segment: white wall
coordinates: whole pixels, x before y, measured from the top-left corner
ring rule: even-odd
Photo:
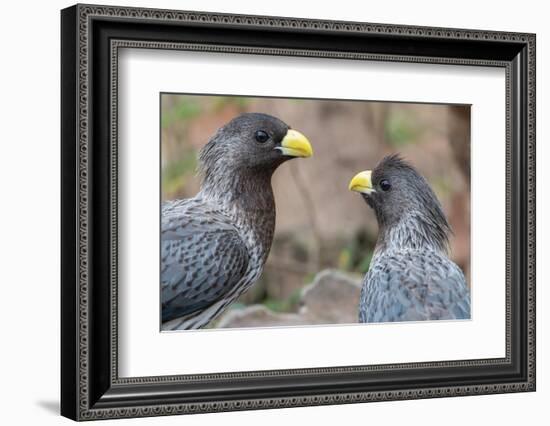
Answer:
[[[57,415],[59,385],[59,90],[59,10],[72,3],[58,0],[45,2],[13,1],[2,4],[0,87],[1,123],[0,180],[1,184],[0,231],[0,312],[2,328],[0,340],[0,388],[2,407],[0,414],[3,424],[56,424],[69,422]],[[103,4],[123,4],[135,6],[364,21],[389,23],[533,32],[537,33],[538,159],[538,391],[534,393],[292,409],[118,421],[136,424],[175,424],[201,425],[228,424],[255,425],[315,423],[321,425],[352,423],[429,425],[462,426],[483,421],[498,425],[515,425],[534,420],[534,424],[542,424],[548,416],[547,404],[550,399],[549,337],[550,331],[549,269],[545,262],[550,256],[549,233],[550,202],[549,197],[550,169],[545,163],[550,157],[548,117],[550,113],[548,82],[550,74],[550,33],[543,1],[459,1],[448,4],[440,1],[361,2],[350,0],[324,2],[280,0],[269,2],[238,0],[211,0],[113,1],[104,0]]]

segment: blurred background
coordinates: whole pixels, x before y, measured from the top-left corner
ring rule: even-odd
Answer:
[[[224,327],[266,326],[357,322],[357,306],[362,275],[368,270],[377,236],[377,226],[374,214],[358,194],[348,191],[347,184],[358,171],[374,168],[385,155],[398,152],[427,178],[442,204],[453,229],[451,240],[451,258],[463,269],[469,284],[470,254],[470,106],[459,105],[417,104],[362,101],[344,101],[161,94],[161,128],[162,201],[192,197],[199,191],[199,181],[196,174],[198,152],[218,128],[239,114],[246,112],[260,112],[274,115],[307,136],[314,148],[314,158],[291,160],[277,169],[272,182],[275,195],[277,219],[273,245],[260,280],[211,326]]]

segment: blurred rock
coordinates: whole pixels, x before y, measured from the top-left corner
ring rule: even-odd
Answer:
[[[348,275],[336,270],[324,270],[319,273],[311,284],[304,288],[301,297],[302,307],[303,313],[311,319],[310,323],[321,324],[354,323],[357,322],[357,311],[361,288],[361,283],[360,279],[355,279]]]
[[[357,323],[357,309],[359,301],[361,286],[361,280],[336,270],[325,270],[317,274],[313,282],[304,288],[300,295],[300,310],[295,313],[282,313],[274,312],[262,305],[254,305],[241,309],[230,310],[221,317],[217,326],[219,328],[262,327],[302,325],[333,324]]]
[[[277,313],[270,310],[263,305],[253,305],[242,309],[236,309],[228,311],[219,321],[217,328],[230,328],[253,327],[291,326],[292,325],[308,325],[307,318],[297,313]]]

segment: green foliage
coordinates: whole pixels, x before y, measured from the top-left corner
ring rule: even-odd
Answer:
[[[282,300],[274,299],[270,298],[263,301],[264,306],[265,306],[269,309],[275,312],[287,312],[288,310],[288,304],[286,300]]]
[[[363,274],[368,271],[373,254],[375,243],[375,237],[369,234],[364,230],[359,230],[351,241],[344,247],[341,250],[338,257],[338,269],[345,271]]]
[[[281,299],[267,298],[262,302],[264,306],[273,311],[281,313],[288,312],[295,312],[299,304],[300,296],[302,289],[297,287],[287,299]]]
[[[248,306],[244,303],[237,301],[229,305],[229,309],[235,309],[240,310],[238,309],[243,309]]]
[[[338,268],[345,271],[362,273],[363,274],[367,272],[369,268],[373,253],[373,252],[369,250],[363,253],[358,252],[353,250],[352,248],[347,247],[341,250],[338,261]]]
[[[367,272],[370,266],[370,264],[372,260],[373,252],[369,251],[363,258],[359,263],[357,267],[357,271],[363,274]]]
[[[187,121],[201,114],[201,106],[195,98],[186,96],[180,98],[174,107],[163,112],[161,119],[162,128],[166,129],[176,122],[183,121]]]
[[[212,108],[216,113],[224,109],[225,107],[234,105],[240,110],[244,110],[246,106],[250,103],[250,98],[245,97],[233,96],[219,96],[221,97],[216,97],[213,103]]]
[[[315,278],[316,274],[315,272],[309,272],[304,276],[303,281],[304,284],[308,284],[312,282],[313,282],[314,278]]]
[[[338,257],[338,267],[339,269],[347,271],[351,269],[352,265],[352,252],[351,248],[347,247],[346,247],[341,250],[341,251]]]
[[[452,183],[448,174],[443,176],[438,176],[432,179],[431,184],[434,191],[439,198],[446,196],[453,191]]]
[[[179,191],[185,186],[187,178],[195,172],[197,165],[197,154],[195,150],[189,149],[180,159],[169,163],[162,169],[162,190],[165,195],[177,193]]]
[[[294,290],[288,299],[290,304],[293,306],[297,306],[299,303],[300,302],[302,289],[300,288],[295,290]]]
[[[384,124],[385,128],[385,136],[388,143],[394,147],[401,147],[413,142],[417,137],[420,132],[419,124],[415,121],[415,117],[406,111],[398,111],[393,111],[389,115]]]

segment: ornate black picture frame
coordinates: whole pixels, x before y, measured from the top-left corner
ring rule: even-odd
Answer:
[[[514,392],[535,390],[535,35],[530,34],[314,20],[85,5],[76,5],[61,12],[62,86],[61,154],[62,164],[62,264],[61,303],[62,337],[61,414],[75,420],[83,420],[270,408]],[[176,376],[119,378],[117,362],[117,86],[117,57],[120,47],[190,50],[364,60],[488,66],[506,69],[506,193],[506,354],[505,358],[419,363],[375,365]]]

